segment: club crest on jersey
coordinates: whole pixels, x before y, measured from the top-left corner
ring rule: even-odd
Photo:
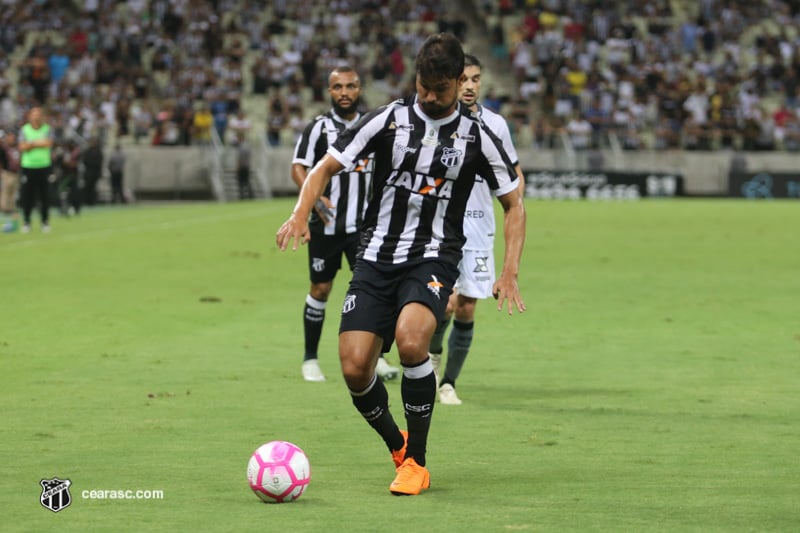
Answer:
[[[343,304],[342,313],[345,314],[351,311],[355,308],[356,298],[356,294],[347,294]]]
[[[396,169],[390,176],[387,181],[388,185],[418,193],[418,194],[436,197],[444,199],[450,199],[452,195],[453,181],[442,178],[437,178],[423,174],[413,174],[407,171],[399,172]]]
[[[68,490],[72,482],[68,479],[63,480],[56,478],[51,479],[42,479],[40,483],[42,490],[40,497],[40,502],[42,506],[54,512],[58,512],[69,506],[71,502],[71,496]]]
[[[460,162],[463,155],[463,152],[460,150],[455,148],[445,147],[442,152],[441,161],[445,166],[449,168],[457,166]]]
[[[476,265],[473,271],[475,273],[483,273],[488,272],[488,264],[487,266],[488,257],[475,257]]]
[[[438,298],[440,298],[440,289],[444,288],[444,285],[439,281],[435,275],[431,275],[432,280],[427,283],[427,288]]]
[[[321,272],[324,270],[325,266],[325,262],[324,258],[312,258],[312,269],[316,272]]]

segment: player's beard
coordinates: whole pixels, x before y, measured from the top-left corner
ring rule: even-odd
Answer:
[[[420,109],[429,117],[433,119],[440,119],[446,117],[456,103],[457,99],[455,99],[450,104],[444,105],[434,102],[425,102],[419,101]]]
[[[339,102],[331,98],[331,104],[333,109],[336,114],[342,117],[348,115],[353,114],[357,112],[360,101],[360,96],[354,100],[350,101],[350,103],[345,106],[340,105]]]

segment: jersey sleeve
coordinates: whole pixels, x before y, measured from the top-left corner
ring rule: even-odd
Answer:
[[[482,124],[479,128],[482,152],[484,159],[479,175],[485,179],[496,196],[502,196],[511,192],[518,187],[518,178],[513,164],[499,137],[486,126]]]
[[[515,166],[519,164],[518,155],[513,143],[507,121],[503,116],[485,108],[482,108],[481,118],[483,119],[487,127],[498,137],[512,164]]]
[[[311,122],[307,125],[295,146],[292,164],[300,164],[308,168],[313,167],[316,162],[316,146],[322,133],[323,120],[318,119]]]
[[[500,118],[500,124],[498,128],[497,134],[513,166],[519,165],[519,158],[510,135],[510,131],[506,122],[501,116]]]
[[[375,151],[375,146],[380,134],[393,110],[390,104],[367,114],[357,123],[340,134],[335,142],[328,148],[328,153],[346,168],[351,168],[359,158]]]

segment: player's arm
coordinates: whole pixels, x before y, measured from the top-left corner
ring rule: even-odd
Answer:
[[[296,250],[299,244],[307,242],[310,238],[308,227],[308,218],[311,210],[324,191],[332,176],[344,168],[342,164],[330,155],[326,154],[311,170],[307,175],[303,183],[295,208],[290,216],[279,229],[276,235],[276,243],[283,252],[293,239],[295,241],[291,249]]]
[[[17,147],[20,152],[26,152],[36,147],[36,146],[33,142],[26,139],[23,133],[19,133],[18,142]]]
[[[23,152],[25,152],[37,148],[52,147],[54,143],[52,136],[37,140],[25,140],[24,136],[20,136],[20,140],[18,144],[18,149]]]
[[[507,186],[503,188],[504,193],[497,196],[504,209],[504,228],[505,250],[502,272],[493,286],[493,293],[498,302],[498,310],[502,310],[504,303],[508,301],[508,312],[512,315],[514,306],[521,312],[526,309],[519,290],[518,277],[522,251],[524,245],[526,226],[526,215],[523,202],[524,194],[524,179],[507,126],[503,121],[500,127],[500,139],[488,127],[483,130],[488,136],[483,153],[493,155],[494,164],[501,168],[495,175],[509,174],[512,169],[518,180],[517,186],[509,191]],[[491,169],[487,169],[487,176],[492,174]]]
[[[518,277],[521,257],[525,239],[526,227],[526,214],[524,206],[522,193],[524,185],[520,185],[507,194],[497,197],[503,206],[504,214],[504,231],[505,249],[502,272],[493,286],[493,293],[498,302],[498,310],[502,310],[504,304],[507,300],[508,313],[512,315],[514,306],[520,312],[526,311],[526,307],[519,290]],[[521,171],[517,165],[516,169],[519,179],[521,179]]]
[[[514,168],[516,174],[519,181],[519,190],[522,200],[524,201],[525,189],[525,180],[521,168],[518,163]],[[524,208],[524,202],[522,207]]]
[[[308,172],[308,168],[304,165],[300,163],[293,163],[291,167],[291,178],[297,186],[298,190],[302,189],[304,183],[306,179]]]
[[[323,196],[321,196],[315,203],[314,208],[317,213],[324,224],[328,224],[333,217],[333,212],[331,211],[332,205],[329,199]],[[291,177],[298,187],[301,190],[308,174],[308,169],[303,163],[293,163],[291,167]]]

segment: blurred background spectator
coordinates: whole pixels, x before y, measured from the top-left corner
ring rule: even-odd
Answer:
[[[265,0],[40,0],[33,2],[5,2],[0,17],[0,130],[17,130],[26,111],[38,103],[46,107],[61,147],[70,139],[84,148],[92,138],[106,154],[117,143],[143,143],[162,147],[232,142],[243,135],[271,146],[292,146],[298,127],[328,106],[324,74],[340,64],[351,64],[362,76],[364,106],[367,110],[414,92],[413,58],[420,43],[430,32],[451,31],[464,41],[465,49],[486,59],[484,104],[506,116],[518,147],[556,148],[569,141],[589,150],[616,145],[629,150],[800,149],[800,2],[789,0],[481,0],[466,1],[400,0],[302,0],[270,2]]]

